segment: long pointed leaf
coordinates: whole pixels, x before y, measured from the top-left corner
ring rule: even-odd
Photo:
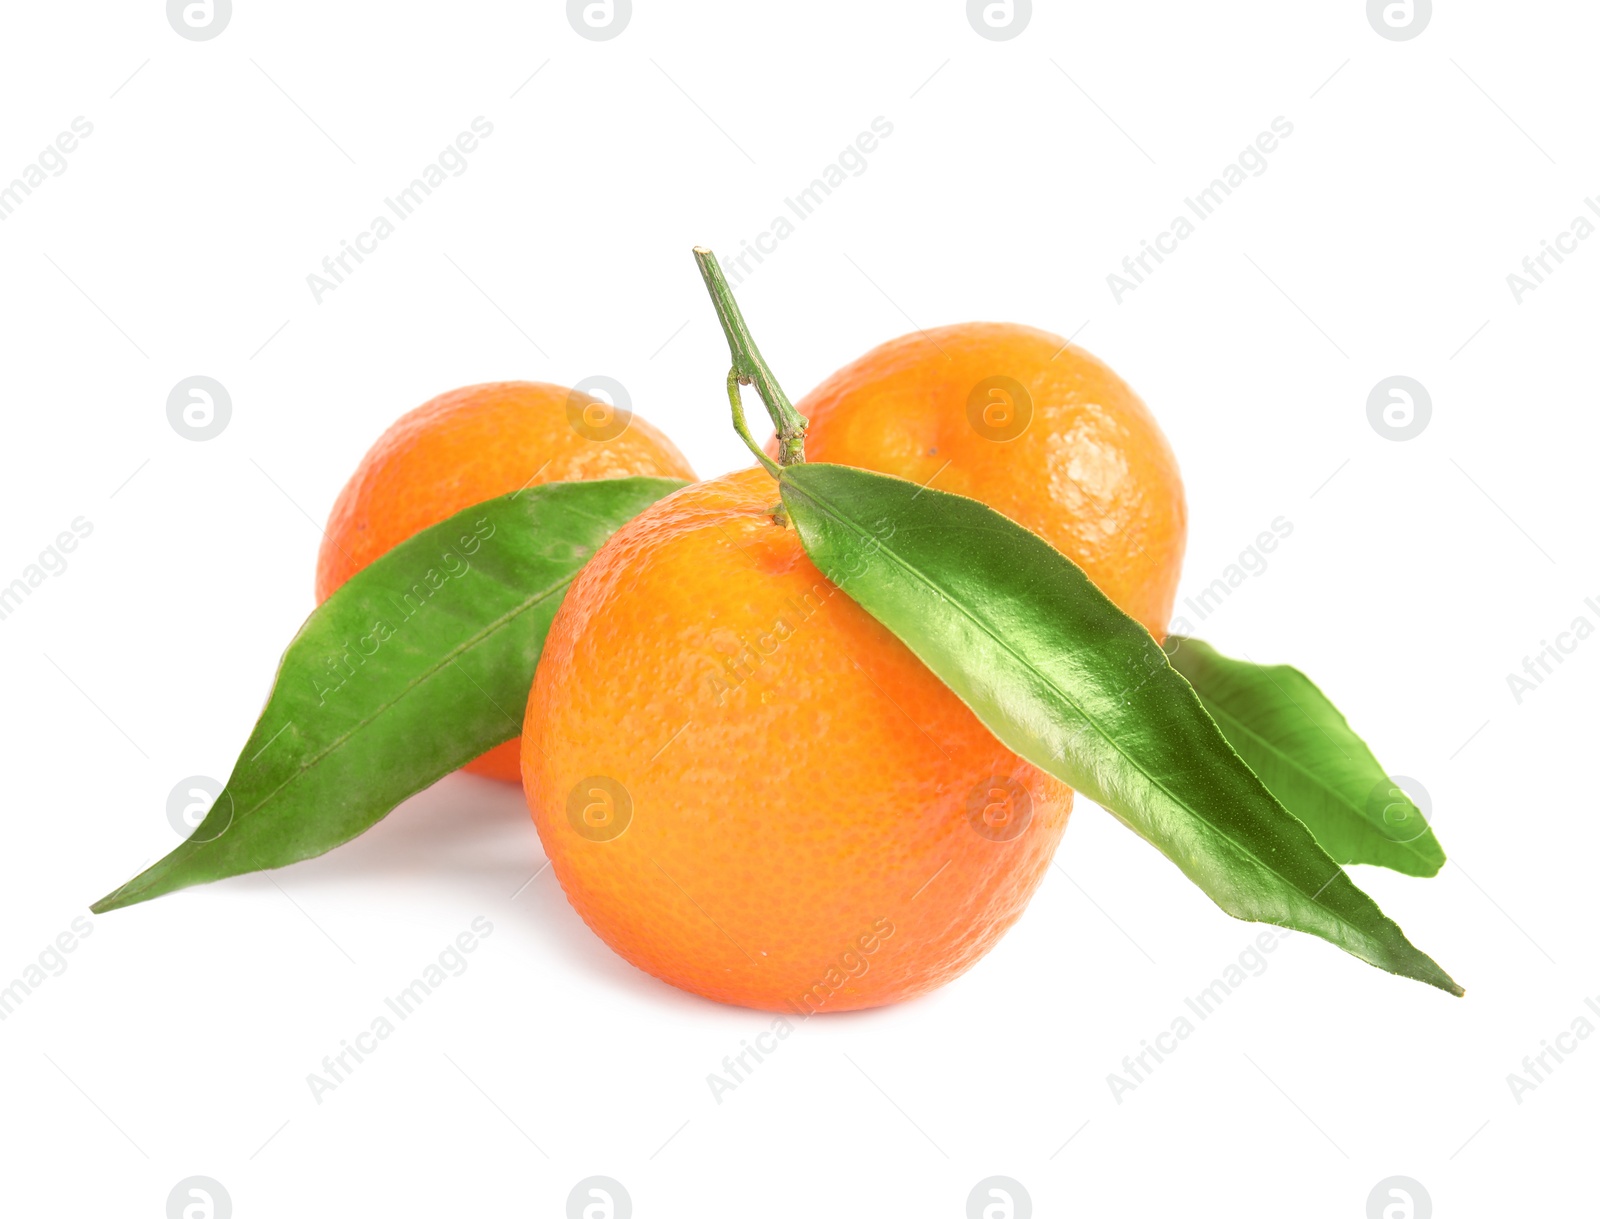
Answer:
[[[1420,809],[1382,768],[1374,755],[1321,690],[1297,669],[1286,665],[1265,666],[1224,656],[1201,640],[1173,636],[1166,643],[1172,666],[1188,680],[1228,741],[1275,796],[1310,829],[1320,845],[1338,861],[1385,866],[1408,875],[1431,878],[1445,863],[1444,853]]]
[[[285,652],[270,697],[225,787],[196,831],[172,853],[92,906],[98,914],[189,886],[323,854],[366,830],[406,798],[519,732],[532,678],[551,621],[569,585],[589,556],[621,525],[683,482],[639,477],[543,485],[484,502],[417,534],[354,575],[310,616]]]
[[[1150,635],[1106,598],[1077,566],[1035,535],[977,501],[845,466],[810,464],[785,467],[781,481],[783,501],[813,562],[926,662],[1009,748],[1088,795],[1158,847],[1229,914],[1315,933],[1369,963],[1460,995],[1461,990],[1435,962],[1418,950],[1320,847],[1306,827],[1285,810],[1236,754]]]

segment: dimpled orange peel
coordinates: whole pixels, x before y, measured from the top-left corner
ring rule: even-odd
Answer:
[[[794,531],[773,521],[774,480],[754,468],[684,488],[621,528],[579,573],[552,624],[530,693],[523,740],[523,779],[540,838],[571,904],[604,941],[634,965],[674,985],[722,1002],[780,1011],[844,1010],[890,1003],[937,987],[977,961],[1020,914],[1047,867],[1067,821],[1071,789],[1014,757],[906,647],[816,570]]]

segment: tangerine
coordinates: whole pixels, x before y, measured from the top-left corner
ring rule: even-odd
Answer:
[[[1103,361],[1049,332],[1015,324],[967,323],[911,334],[885,342],[833,374],[796,405],[807,421],[805,458],[870,469],[980,500],[1040,535],[1077,563],[1107,596],[1161,641],[1171,614],[1185,548],[1186,508],[1176,458],[1146,405]],[[778,457],[776,437],[765,448]]]
[[[690,486],[659,501],[615,533],[578,575],[554,618],[530,693],[523,733],[523,779],[538,834],[570,903],[594,931],[626,960],[668,983],[721,1002],[804,1015],[889,1004],[930,990],[972,967],[1019,915],[1044,875],[1069,816],[1072,790],[1010,753],[907,647],[816,570],[794,530],[773,521],[774,480],[759,467]]]

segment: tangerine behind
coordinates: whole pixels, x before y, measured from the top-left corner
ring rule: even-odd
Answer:
[[[319,604],[358,571],[402,541],[476,503],[541,483],[638,475],[694,479],[693,470],[668,438],[637,416],[595,428],[583,415],[606,420],[614,408],[596,397],[549,383],[498,382],[469,386],[442,394],[398,419],[369,450],[334,503],[319,555],[315,590]],[[518,741],[513,740],[491,750],[467,765],[469,771],[513,783],[520,781]],[[611,435],[618,423],[626,423],[619,434]]]
[[[1108,365],[1060,337],[1025,325],[965,322],[887,341],[834,373],[796,405],[809,422],[804,441],[807,460],[863,467],[980,500],[1040,535],[1083,568],[1101,590],[1156,637],[1164,638],[1180,574],[1186,534],[1186,508],[1176,459],[1148,408]],[[776,458],[776,441],[765,447]]]

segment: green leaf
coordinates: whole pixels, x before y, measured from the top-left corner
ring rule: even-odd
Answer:
[[[678,480],[637,477],[547,484],[481,503],[417,534],[357,573],[312,613],[284,653],[270,697],[225,787],[196,831],[172,853],[91,907],[98,914],[203,882],[288,864],[321,854],[364,832],[403,800],[520,731],[528,693],[549,625],[569,585],[584,563],[619,526],[684,483]]]
[[[1285,810],[1226,742],[1192,690],[1148,633],[1107,599],[1077,566],[1038,537],[979,502],[858,469],[826,464],[796,464],[782,470],[782,498],[809,555],[821,570],[907,644],[1010,749],[1089,796],[1158,847],[1229,914],[1312,933],[1377,966],[1460,995],[1461,990],[1435,962],[1418,950],[1320,847],[1305,826]]]
[[[1166,648],[1174,668],[1188,680],[1231,745],[1285,807],[1303,822],[1329,854],[1342,862],[1382,865],[1411,876],[1433,877],[1445,863],[1445,855],[1421,811],[1393,781],[1333,704],[1301,671],[1286,665],[1265,666],[1225,657],[1201,640],[1172,636]]]

